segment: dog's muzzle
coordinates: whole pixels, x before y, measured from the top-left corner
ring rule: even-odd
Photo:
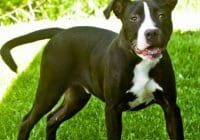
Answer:
[[[140,48],[135,47],[134,50],[137,55],[143,58],[147,58],[148,59],[153,60],[160,57],[161,56],[163,51],[164,51],[164,48],[156,47],[151,47],[151,46],[146,48],[143,50],[138,49]]]

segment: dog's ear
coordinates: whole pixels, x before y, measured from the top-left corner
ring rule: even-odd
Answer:
[[[173,10],[175,7],[177,3],[177,0],[166,0],[167,7],[168,5],[170,9]]]
[[[155,2],[162,6],[168,8],[166,9],[173,10],[174,9],[177,3],[177,0],[154,0]]]
[[[127,0],[112,0],[105,10],[104,9],[104,14],[107,20],[110,16],[110,13],[113,11],[118,18],[120,18],[123,12],[127,2]]]

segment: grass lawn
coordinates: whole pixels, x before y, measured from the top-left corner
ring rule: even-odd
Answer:
[[[178,97],[178,103],[181,108],[183,118],[186,140],[199,140],[200,136],[200,92],[200,62],[199,64],[200,56],[199,50],[200,44],[200,31],[196,32],[187,32],[183,33],[179,32],[175,32],[173,35],[168,48],[169,52],[170,52],[176,74]],[[25,71],[19,75],[17,79],[8,90],[6,95],[0,104],[0,140],[14,140],[16,139],[19,126],[22,117],[28,112],[32,105],[39,76],[39,67],[41,55],[39,54]],[[58,132],[58,140],[65,140],[63,139],[72,140],[105,140],[106,138],[104,119],[104,104],[95,98],[93,97],[84,109],[73,118],[70,120],[62,124]],[[154,105],[139,112],[128,112],[123,114],[123,140],[167,140],[168,138],[166,133],[164,119],[162,111],[159,106]],[[46,117],[42,117],[44,118],[36,125],[31,134],[31,140],[44,140],[45,138]]]

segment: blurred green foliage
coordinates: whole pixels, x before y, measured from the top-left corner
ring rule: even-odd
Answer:
[[[31,4],[31,8],[33,9],[34,13],[34,18],[38,19],[45,18],[56,19],[61,16],[66,16],[70,15],[79,14],[96,15],[95,11],[101,9],[110,1],[108,0],[58,0],[10,0],[1,0],[0,3],[0,23],[7,24],[14,23],[17,21],[15,20],[24,21],[28,21],[31,15],[30,5],[28,4]]]
[[[27,21],[31,20],[31,17],[37,20],[40,19],[57,19],[58,17],[76,15],[76,14],[80,16],[83,15],[91,16],[92,15],[97,16],[98,10],[100,11],[101,10],[108,4],[110,0],[58,0],[0,0],[0,24],[10,24],[14,23],[18,21]],[[177,9],[180,10],[186,10],[191,9],[195,11],[199,11],[200,0],[179,0],[178,3]],[[31,14],[30,5],[34,12],[34,15],[32,12]]]
[[[178,0],[178,4],[177,9],[180,10],[189,10],[187,9],[194,11],[199,11],[200,9],[200,1],[198,0]]]

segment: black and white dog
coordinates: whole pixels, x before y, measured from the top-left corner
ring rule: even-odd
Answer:
[[[108,19],[112,10],[122,23],[122,28],[119,34],[103,29],[91,27],[77,27],[69,29],[63,29],[53,28],[41,30],[16,38],[8,42],[2,47],[1,52],[2,57],[11,69],[16,71],[17,67],[9,51],[16,46],[27,43],[47,38],[51,39],[44,50],[41,62],[41,70],[39,83],[34,104],[30,112],[24,117],[19,131],[18,140],[27,140],[31,130],[40,119],[42,117],[53,108],[62,95],[64,96],[63,104],[55,111],[48,116],[47,129],[47,140],[54,140],[56,137],[56,130],[62,122],[69,119],[84,107],[92,94],[105,102],[105,109],[107,132],[107,138],[110,140],[121,140],[122,124],[122,111],[142,109],[154,103],[162,106],[165,116],[167,129],[170,139],[175,140],[184,140],[182,122],[179,108],[176,103],[176,89],[174,73],[169,56],[166,49],[169,40],[172,32],[172,28],[171,13],[178,0],[138,0],[134,1],[126,0],[112,0],[110,4],[103,13]]]

